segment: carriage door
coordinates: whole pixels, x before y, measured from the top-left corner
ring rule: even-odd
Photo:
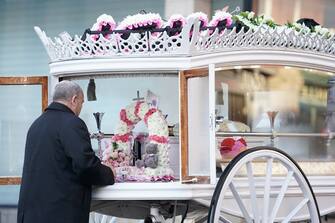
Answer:
[[[210,96],[214,94],[214,66],[209,65],[209,67],[197,69],[181,71],[180,74],[180,114],[181,132],[180,136],[181,146],[181,168],[182,182],[187,183],[191,182],[204,183],[210,183],[214,184],[216,180],[215,171],[215,150],[214,109],[215,111],[214,98]]]
[[[32,123],[42,112],[46,108],[48,101],[48,77],[0,77],[0,104],[1,108],[0,117],[0,192],[1,195],[1,185],[20,184],[24,157],[24,152],[26,136],[28,129]]]

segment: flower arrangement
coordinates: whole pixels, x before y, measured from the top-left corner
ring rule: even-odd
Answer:
[[[209,23],[207,15],[202,12],[191,13],[187,18],[179,14],[172,15],[165,25],[165,27],[169,36],[174,36],[179,34],[181,29],[186,25],[188,19],[193,18],[198,18],[200,22],[200,30],[204,30],[207,26],[212,27],[217,27],[220,33],[226,28],[236,27],[236,31],[239,32],[244,27],[245,31],[250,29],[254,31],[260,27],[272,28],[281,27],[291,29],[304,34],[313,33],[324,37],[329,38],[333,35],[329,30],[321,26],[312,19],[301,19],[294,23],[287,23],[283,25],[279,25],[274,22],[272,18],[263,15],[259,16],[255,15],[255,13],[251,11],[244,11],[234,15],[227,12],[227,7],[222,10],[216,11],[210,22]],[[91,29],[93,31],[113,31],[117,27],[118,30],[151,31],[150,30],[164,27],[163,26],[163,21],[159,14],[155,13],[146,13],[142,14],[141,13],[128,16],[117,26],[114,20],[112,16],[104,14],[98,17],[96,22]],[[123,39],[127,39],[130,34],[128,33],[119,34]],[[92,40],[99,40],[99,35],[93,33]],[[106,39],[110,38],[110,34],[103,34]],[[152,35],[157,36],[159,32],[153,32]],[[191,36],[193,31],[193,26],[189,35]],[[212,33],[213,29],[208,32]]]
[[[249,28],[254,31],[255,30],[259,27],[265,26],[268,27],[274,28],[277,26],[278,26],[272,19],[272,18],[262,15],[260,16],[256,16],[254,12],[245,11],[243,12],[238,13],[240,14],[235,15],[232,17],[235,23],[235,26],[238,33],[244,26],[247,31]]]
[[[127,54],[136,53],[146,53],[150,52],[174,50],[182,46],[183,38],[191,39],[193,35],[194,24],[188,24],[189,34],[185,37],[181,36],[182,29],[186,26],[190,19],[197,18],[200,22],[200,26],[199,35],[205,39],[217,29],[218,33],[222,35],[224,30],[234,28],[234,32],[240,32],[243,27],[244,33],[248,31],[253,32],[257,30],[261,32],[267,31],[272,32],[275,28],[277,33],[288,33],[292,32],[296,35],[311,35],[311,37],[319,37],[325,39],[330,39],[335,35],[327,29],[314,22],[309,21],[312,19],[302,19],[294,23],[287,23],[283,25],[276,24],[272,19],[264,15],[258,16],[252,11],[245,11],[233,15],[227,11],[227,7],[219,11],[217,10],[209,23],[207,15],[201,12],[192,13],[186,18],[179,14],[172,15],[165,25],[159,14],[153,13],[139,14],[128,16],[120,23],[117,25],[111,16],[104,14],[99,17],[91,30],[87,30],[81,39],[85,40],[87,32],[94,31],[100,31],[102,34],[91,33],[93,41],[97,41],[102,35],[111,41],[104,44],[99,43],[93,44],[93,49],[88,44],[84,43],[78,50],[78,54],[107,54],[111,51],[114,53],[123,53]],[[205,41],[203,47],[207,48],[207,45],[216,44],[212,41]],[[122,122],[119,127],[126,131],[128,126]],[[167,35],[172,38],[166,39],[166,35],[157,35],[165,31]],[[112,39],[110,33],[118,33],[112,36],[116,37]],[[130,35],[134,37],[127,41]],[[152,37],[150,39],[142,37]],[[167,42],[167,44],[162,43]]]
[[[119,151],[117,143],[113,142],[112,143],[112,147],[114,148],[110,149],[109,149],[107,144],[107,148],[103,151],[103,162],[109,166],[113,167],[114,168],[121,167],[125,167],[130,165],[130,160],[131,160],[130,156],[126,154],[124,150],[120,149]]]
[[[241,152],[245,150],[247,148],[247,144],[245,140],[242,138],[241,137],[237,138],[233,138],[229,137],[230,138],[224,138],[226,139],[222,140],[219,146],[219,148],[222,159],[231,159],[233,158]]]
[[[209,23],[209,26],[212,27],[216,27],[219,29],[219,33],[221,33],[225,28],[229,27],[233,24],[232,15],[224,10],[218,10],[220,11],[216,11],[212,19]]]
[[[326,38],[330,38],[332,35],[332,34],[329,30],[329,29],[323,27],[317,23],[313,20],[313,22],[311,22],[307,20],[306,25],[304,21],[305,20],[300,20],[298,24],[298,22],[292,23],[286,23],[285,26],[303,34],[314,33],[318,35],[326,37]]]
[[[232,18],[237,32],[238,32],[244,27],[246,31],[250,29],[254,31],[260,27],[272,28],[273,29],[277,27],[285,29],[291,29],[303,34],[310,34],[308,33],[319,35],[324,37],[329,38],[333,35],[328,29],[321,26],[312,19],[301,19],[296,22],[292,23],[288,22],[283,25],[276,24],[273,19],[263,15],[257,17],[254,12],[245,11],[233,16]]]
[[[113,31],[116,27],[116,23],[113,18],[112,16],[106,14],[102,14],[97,18],[97,22],[92,26],[91,30],[94,31]],[[99,39],[99,35],[96,34],[91,36],[93,40],[97,40]],[[107,39],[109,39],[110,35],[111,34],[106,34],[103,36]]]
[[[111,144],[106,146],[103,155],[103,162],[107,165],[114,167],[119,177],[122,175],[121,179],[128,181],[129,180],[143,181],[144,179],[152,181],[168,179],[173,179],[173,171],[169,168],[168,147],[168,126],[164,116],[157,108],[153,108],[147,103],[143,101],[139,101],[130,105],[125,108],[120,110],[120,119],[117,125],[114,136],[112,137]],[[143,120],[147,126],[149,131],[148,142],[157,148],[155,154],[157,154],[157,162],[155,166],[142,167],[138,168],[134,166],[130,166],[132,141],[133,139],[132,130],[140,120]]]
[[[198,18],[200,22],[200,29],[208,25],[208,18],[206,14],[202,12],[197,12],[190,14],[187,18],[187,20],[191,18]]]
[[[118,25],[117,29],[120,30],[144,30],[142,31],[154,29],[161,28],[163,24],[163,22],[159,14],[155,13],[147,13],[143,14],[139,13],[139,14],[128,16]],[[125,39],[129,38],[129,34],[122,34],[121,37]],[[157,33],[153,33],[153,35],[157,35]]]
[[[181,29],[185,26],[186,22],[186,21],[185,17],[179,14],[175,14],[171,16],[168,21],[167,24],[168,27],[172,29],[168,30],[168,35],[170,36],[174,36],[179,34]]]

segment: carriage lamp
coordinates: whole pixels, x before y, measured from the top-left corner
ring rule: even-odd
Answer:
[[[90,101],[95,101],[97,100],[96,95],[96,87],[94,79],[90,79],[89,82],[87,89],[87,100]]]

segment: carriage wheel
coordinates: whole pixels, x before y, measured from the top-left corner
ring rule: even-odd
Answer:
[[[231,222],[224,217],[225,211],[225,202],[229,199],[234,201],[237,212],[232,215],[242,217],[245,222],[252,223],[288,222],[292,222],[298,213],[301,213],[302,209],[307,213],[306,218],[309,218],[312,223],[321,223],[318,206],[312,189],[305,175],[295,161],[285,153],[277,149],[270,147],[256,147],[242,152],[231,161],[224,170],[217,184],[210,204],[208,218],[208,223]],[[284,199],[289,196],[288,188],[291,181],[300,188],[301,200],[300,198],[294,202],[288,202]],[[263,161],[265,167],[262,176],[253,172],[253,162],[258,162]],[[285,173],[280,176],[273,176],[273,167],[278,168],[280,164]],[[237,191],[242,189],[238,185],[243,179],[247,182],[249,188],[246,192],[247,187],[244,187],[244,191]],[[274,178],[279,179],[280,184],[274,185]],[[273,185],[279,189],[272,189]]]

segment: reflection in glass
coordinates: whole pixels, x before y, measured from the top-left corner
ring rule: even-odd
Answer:
[[[179,103],[178,76],[175,74],[158,75],[152,74],[122,74],[122,77],[115,75],[94,76],[95,90],[97,101],[85,101],[80,116],[86,123],[91,134],[97,132],[97,126],[95,118],[92,114],[98,111],[104,112],[103,121],[99,129],[105,136],[110,138],[114,132],[120,119],[120,111],[136,101],[141,100],[145,100],[153,106],[161,110],[166,117],[169,126],[178,126],[179,122]],[[148,130],[142,119],[135,127],[132,131],[133,136],[142,135],[148,135]],[[177,140],[172,140],[173,136],[170,136],[171,141],[178,146],[170,145],[169,155],[179,157],[179,151],[177,134],[176,136]],[[84,89],[87,87],[88,79],[72,79],[76,82]],[[92,147],[98,154],[99,142],[97,138],[92,138]],[[102,152],[106,147],[103,139],[101,145]],[[87,92],[84,92],[85,99],[87,99]]]
[[[208,106],[209,102],[208,87],[208,77],[196,77],[188,79],[188,143],[189,155],[188,166],[189,176],[209,176],[210,169],[209,160],[209,126],[208,122],[209,112]]]
[[[42,108],[42,104],[41,85],[0,85],[0,102],[1,106],[0,125],[0,176],[21,176],[23,164],[25,143],[27,131],[34,120],[41,114]]]
[[[216,97],[223,97],[223,93],[228,87],[228,99],[225,108],[220,108],[222,100],[216,99],[216,108],[218,112],[225,109],[229,112],[216,126],[217,132],[245,132],[256,133],[251,136],[245,136],[249,148],[254,146],[267,145],[271,144],[289,153],[295,160],[302,161],[335,160],[334,143],[333,139],[328,147],[326,144],[327,140],[321,136],[325,127],[325,122],[327,106],[328,79],[332,76],[329,73],[307,69],[278,66],[261,66],[259,67],[246,67],[238,69],[229,69],[216,72]],[[269,117],[269,112],[275,112],[276,116]],[[217,137],[217,143],[221,142],[222,138]],[[291,136],[296,133],[300,133],[303,135],[295,136]],[[278,138],[278,134],[283,134],[279,137]]]

